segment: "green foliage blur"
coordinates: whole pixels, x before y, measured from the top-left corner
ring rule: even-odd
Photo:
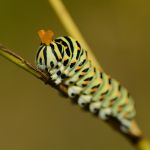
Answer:
[[[128,150],[132,150],[133,148],[126,139],[112,129],[104,122],[88,113],[83,111],[77,106],[72,104],[69,99],[64,98],[55,90],[46,85],[18,67],[1,57],[0,58],[0,144],[0,149],[5,150],[71,150],[111,150],[115,149]],[[128,88],[135,100],[137,111],[137,119],[142,129],[146,136],[150,137],[150,121],[149,117],[150,111],[149,107],[150,103],[149,87],[150,83],[150,58],[150,0],[107,0],[91,0],[84,1],[63,0],[81,31],[91,47],[96,57],[99,61],[103,69],[112,76],[117,79]],[[40,42],[36,32],[40,29],[51,29],[55,32],[55,36],[67,35],[67,34],[47,0],[12,0],[1,0],[0,3],[0,42],[13,50],[34,64],[36,51]]]

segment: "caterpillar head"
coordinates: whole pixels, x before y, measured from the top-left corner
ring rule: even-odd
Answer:
[[[36,64],[38,68],[44,71],[45,71],[49,69],[53,68],[57,65],[58,61],[57,50],[57,43],[54,42],[52,38],[53,38],[53,34],[54,35],[52,31],[48,30],[48,31],[47,31],[42,30],[38,31],[38,34],[41,40],[41,44],[38,49],[38,51],[36,55]]]

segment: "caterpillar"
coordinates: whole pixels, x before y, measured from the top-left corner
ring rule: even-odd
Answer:
[[[41,40],[41,44],[38,49],[36,56],[36,66],[43,71],[48,72],[49,76],[53,83],[57,86],[60,84],[62,84],[67,87],[68,95],[71,98],[77,98],[77,103],[82,107],[88,107],[89,111],[93,113],[98,115],[101,119],[106,120],[112,117],[116,118],[120,123],[120,128],[124,133],[128,133],[132,122],[135,117],[136,113],[133,100],[126,88],[119,83],[119,82],[112,78],[103,71],[96,68],[88,58],[88,54],[86,50],[83,49],[78,41],[73,38],[69,36],[63,36],[53,39],[53,32],[49,31],[45,32],[44,30],[40,30],[38,33]]]

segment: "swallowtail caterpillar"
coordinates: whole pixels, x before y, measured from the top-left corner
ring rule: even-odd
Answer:
[[[129,135],[132,127],[132,133],[139,135],[141,134],[134,122],[135,117],[136,113],[133,99],[125,87],[120,84],[119,82],[112,78],[103,71],[96,68],[88,58],[88,54],[86,50],[82,48],[79,42],[73,38],[68,36],[64,36],[53,39],[53,31],[48,31],[40,30],[38,33],[41,40],[41,44],[38,49],[36,56],[36,65],[39,69],[48,73],[51,80],[57,87],[61,84],[67,87],[67,93],[70,98],[76,98],[79,106],[84,107],[88,107],[89,111],[95,114],[98,114],[99,117],[104,120],[108,120],[110,116],[116,118],[119,122],[121,131]]]

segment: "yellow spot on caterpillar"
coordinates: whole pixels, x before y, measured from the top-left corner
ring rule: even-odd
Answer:
[[[64,57],[64,61],[66,61],[68,58],[69,57]]]
[[[124,115],[124,118],[128,118],[129,111],[128,113],[127,111]]]
[[[85,72],[81,72],[81,75],[85,75],[86,73]]]
[[[82,67],[79,66],[77,66],[76,70],[78,70]]]
[[[118,106],[118,112],[121,112],[123,108],[121,107],[123,106]]]
[[[74,58],[71,62],[71,63],[75,63],[76,61]]]
[[[97,88],[93,88],[92,90],[91,88],[91,92],[96,92]]]
[[[88,84],[90,82],[88,81],[84,81],[84,84]]]
[[[127,97],[125,103],[126,104],[130,103],[129,102],[129,99]]]
[[[40,38],[41,42],[47,45],[49,45],[51,42],[53,38],[54,34],[51,30],[46,31],[42,30],[40,30],[39,29],[38,34]]]
[[[116,94],[117,97],[120,97],[121,94],[120,91],[117,91]]]
[[[68,47],[69,46],[65,46],[64,49],[66,50]],[[62,43],[62,42],[61,41],[61,43]]]

